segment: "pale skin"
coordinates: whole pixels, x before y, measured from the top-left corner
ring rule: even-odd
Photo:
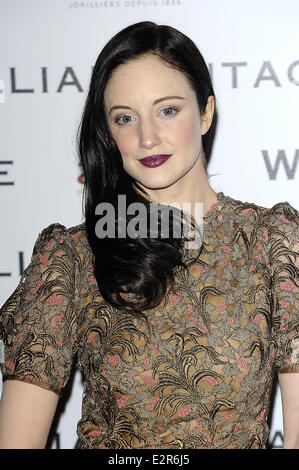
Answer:
[[[51,391],[35,385],[15,380],[9,380],[4,383],[0,407],[0,449],[41,449],[45,448],[47,440],[59,399],[58,395]]]
[[[218,198],[209,184],[203,163],[204,156],[200,137],[207,132],[211,124],[214,110],[214,98],[210,96],[204,113],[200,113],[197,105],[195,92],[190,87],[184,75],[167,66],[156,57],[148,56],[118,67],[108,82],[105,92],[105,105],[108,124],[122,156],[124,167],[148,193],[152,201],[170,204],[175,202],[180,204],[202,202],[204,215]],[[9,380],[4,383],[0,407],[0,449],[30,448],[36,449],[45,447],[58,402],[58,394],[35,385],[15,380]],[[282,398],[285,449],[299,449],[299,373],[278,374]],[[155,169],[149,169],[140,164],[139,159],[149,155],[167,153],[174,154],[165,164]],[[118,127],[114,119],[129,115],[124,122],[129,122],[128,126]],[[182,97],[169,99],[153,103],[166,96],[177,96]],[[110,111],[111,107],[118,105],[129,107]],[[172,107],[177,108],[179,112],[169,112]]]
[[[299,373],[295,373],[288,373],[278,374],[278,377],[282,400],[283,419],[284,441],[283,449],[299,449]]]

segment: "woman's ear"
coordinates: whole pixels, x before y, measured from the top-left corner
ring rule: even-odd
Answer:
[[[201,131],[202,135],[206,134],[210,128],[213,119],[215,107],[215,98],[212,94],[208,98],[206,107],[204,112],[201,116]]]

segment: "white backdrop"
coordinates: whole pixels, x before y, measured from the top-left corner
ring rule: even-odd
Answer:
[[[0,222],[0,306],[18,285],[22,270],[29,263],[34,243],[40,231],[55,221],[70,227],[82,222],[80,169],[75,152],[75,135],[88,88],[92,67],[101,49],[110,38],[121,29],[137,21],[150,20],[174,26],[192,38],[203,54],[211,70],[218,106],[218,129],[212,158],[208,170],[210,174],[217,174],[209,180],[213,188],[235,198],[269,207],[277,202],[287,201],[299,209],[298,183],[299,161],[298,115],[299,95],[299,2],[295,0],[252,0],[244,2],[237,0],[155,0],[82,1],[61,0],[0,0]],[[76,424],[80,417],[82,385],[79,373],[75,371],[67,390],[67,397],[61,401],[53,424],[48,447],[74,448],[77,442]],[[269,443],[272,448],[282,447],[282,420],[279,387],[275,391]]]

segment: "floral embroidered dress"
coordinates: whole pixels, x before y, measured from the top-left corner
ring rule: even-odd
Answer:
[[[5,357],[1,367],[3,379],[19,380],[32,383],[60,394],[68,381],[73,360],[83,373],[84,387],[81,417],[77,429],[83,448],[155,448],[159,449],[252,448],[265,448],[269,432],[267,421],[274,373],[299,372],[299,214],[288,202],[279,203],[269,209],[251,203],[238,201],[219,192],[217,201],[204,216],[202,250],[184,249],[184,257],[189,269],[177,271],[175,284],[167,293],[162,303],[154,309],[146,311],[149,327],[143,319],[126,314],[104,302],[93,274],[93,256],[88,243],[84,224],[69,228],[59,224],[53,224],[43,230],[35,244],[31,261],[25,270],[18,286],[0,310],[0,334],[5,346]]]

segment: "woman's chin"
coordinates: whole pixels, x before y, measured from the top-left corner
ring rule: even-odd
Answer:
[[[154,180],[156,181],[148,182],[142,182],[136,181],[146,190],[150,190],[155,191],[166,189],[172,186],[176,181],[177,180],[171,181],[166,180],[168,181],[162,180],[164,181],[160,181]]]
[[[166,189],[170,187],[176,183],[177,181],[181,179],[182,175],[173,176],[171,177],[168,175],[160,175],[160,176],[156,174],[149,178],[137,179],[135,177],[135,181],[146,189],[151,190],[161,190]]]

